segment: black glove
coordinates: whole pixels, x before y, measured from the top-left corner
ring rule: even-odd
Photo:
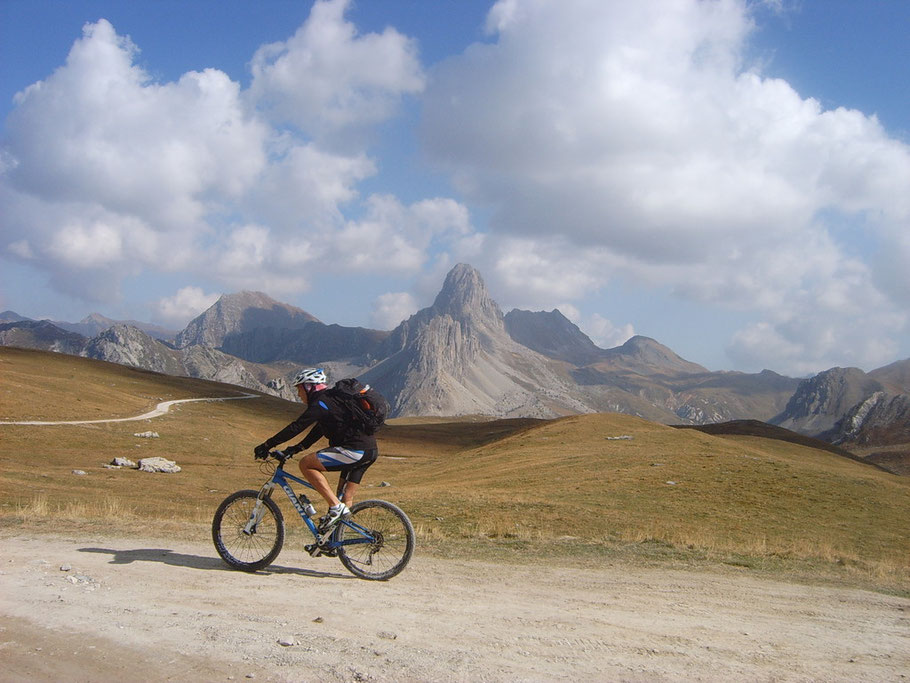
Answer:
[[[270,446],[266,443],[262,443],[254,448],[254,457],[257,459],[266,459],[270,450]]]

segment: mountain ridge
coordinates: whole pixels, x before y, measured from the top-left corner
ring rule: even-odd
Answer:
[[[876,434],[883,434],[882,415],[903,419],[900,411],[861,407],[881,391],[889,397],[905,394],[910,380],[910,358],[866,373],[860,370],[834,368],[802,381],[765,370],[760,373],[714,372],[682,358],[655,339],[639,335],[612,349],[599,348],[558,310],[535,312],[514,309],[505,315],[490,294],[479,272],[468,264],[458,264],[449,271],[433,304],[414,313],[390,332],[326,324],[300,308],[281,303],[258,291],[225,295],[186,326],[172,346],[118,325],[89,338],[28,319],[0,324],[0,343],[50,349],[132,364],[157,371],[218,379],[292,398],[286,382],[299,365],[323,365],[333,377],[357,375],[387,394],[395,415],[454,415],[481,414],[502,417],[549,417],[590,412],[620,412],[667,424],[710,424],[745,419],[765,420],[811,437],[848,438],[835,428],[849,415],[849,438],[860,441],[864,419],[874,419]],[[902,434],[900,424],[888,434]]]
[[[276,301],[262,292],[244,291],[238,293],[222,295],[211,307],[189,322],[185,328],[176,336],[176,347],[183,348],[194,345],[204,345],[218,348],[226,336],[263,327],[298,329],[310,322],[319,322],[316,317],[299,308]]]

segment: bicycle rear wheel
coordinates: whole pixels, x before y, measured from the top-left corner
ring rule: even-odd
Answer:
[[[259,492],[254,490],[242,490],[232,494],[225,499],[216,511],[212,524],[212,536],[217,551],[223,560],[232,567],[245,571],[255,571],[269,565],[277,556],[282,548],[284,537],[284,522],[282,514],[276,503],[270,498],[262,498],[263,505],[261,518],[253,527],[247,528],[257,502]]]
[[[403,511],[389,502],[378,500],[366,500],[352,506],[350,516],[345,518],[353,527],[341,521],[337,526],[332,540],[345,545],[338,546],[338,556],[344,566],[356,576],[370,580],[386,580],[395,576],[405,568],[412,556],[415,545],[415,535],[411,522]],[[366,538],[372,539],[363,543]]]

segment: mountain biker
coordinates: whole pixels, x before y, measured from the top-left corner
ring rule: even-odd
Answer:
[[[329,440],[329,447],[305,455],[299,464],[302,475],[327,502],[329,510],[319,521],[320,531],[328,530],[343,516],[350,512],[349,506],[365,472],[379,455],[375,437],[360,430],[347,419],[345,410],[339,405],[339,399],[326,391],[328,379],[322,368],[305,368],[296,373],[293,383],[302,402],[306,404],[306,409],[298,418],[254,449],[256,459],[265,459],[272,448],[293,438],[312,425],[312,429],[300,442],[284,450],[285,454],[292,455],[307,449],[324,436]],[[326,471],[340,471],[337,493],[332,491],[325,476]]]

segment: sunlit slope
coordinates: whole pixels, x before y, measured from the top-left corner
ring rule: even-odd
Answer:
[[[167,414],[150,420],[109,423],[49,426],[0,424],[0,515],[40,521],[52,526],[84,520],[99,522],[110,528],[120,526],[153,528],[173,522],[209,523],[215,508],[227,494],[242,488],[258,488],[267,477],[252,456],[252,449],[300,414],[304,406],[266,395],[255,399],[180,404]],[[158,374],[121,365],[49,352],[0,347],[0,421],[38,420],[43,421],[92,420],[128,417],[146,413],[163,400],[234,396],[254,392],[238,387],[202,380]],[[381,451],[401,455],[443,458],[462,449],[491,441],[537,420],[482,421],[476,424],[434,423],[411,419],[389,425],[381,435]],[[179,476],[156,476],[129,470],[112,470],[102,467],[118,456],[137,460],[158,456],[177,462],[183,468]],[[412,461],[383,458],[371,469],[368,483],[397,478],[401,468]],[[401,487],[382,490],[385,498],[396,500]],[[150,431],[157,433],[158,438],[138,438],[135,434]],[[297,473],[296,462],[288,470]]]
[[[299,406],[265,395],[256,399],[180,404],[163,416],[150,420],[95,424],[47,426],[0,425],[0,513],[45,521],[52,526],[81,519],[100,521],[110,528],[133,524],[155,528],[155,520],[210,519],[213,506],[230,491],[257,483],[261,476],[252,461],[251,448],[299,413]],[[174,399],[224,397],[252,393],[240,387],[195,379],[162,375],[116,364],[47,352],[0,347],[0,421],[33,420],[47,421],[88,420],[128,417],[148,412],[160,402]],[[102,467],[118,456],[133,460],[156,455],[175,461],[184,469],[179,476],[150,475],[132,470],[109,470]],[[159,433],[159,438],[137,438],[134,434],[149,431]]]
[[[87,420],[126,417],[149,411],[162,401],[177,399],[229,396],[255,392],[240,387],[199,379],[170,376],[108,362],[43,351],[0,346],[0,421],[36,420],[45,421]]]
[[[712,436],[693,430],[679,430],[624,415],[602,413],[551,420],[395,420],[380,433],[381,458],[368,472],[359,498],[381,497],[402,505],[414,521],[423,542],[482,538],[565,548],[647,542],[687,549],[832,561],[903,571],[910,557],[906,519],[910,519],[910,480],[824,451],[766,438]],[[253,400],[184,404],[151,421],[56,426],[0,426],[0,518],[36,523],[56,529],[63,524],[102,524],[105,528],[166,529],[186,522],[205,530],[218,503],[232,490],[259,487],[266,477],[252,457],[252,448],[296,417],[303,406],[263,395]],[[113,364],[50,353],[0,348],[0,419],[68,420],[122,417],[147,412],[160,400],[237,395],[246,391],[234,386],[155,374]],[[103,468],[116,456],[134,459],[162,455],[184,468],[177,477]],[[138,438],[134,434],[152,429],[159,438]]]
[[[412,473],[400,472],[408,503],[442,519],[437,522],[449,533],[474,533],[523,539],[571,537],[592,542],[651,539],[704,548],[807,556],[880,559],[892,563],[910,559],[906,520],[910,518],[910,481],[830,453],[780,441],[748,437],[716,437],[693,431],[676,429],[617,414],[597,414],[558,419],[445,459],[421,459],[413,464]]]

